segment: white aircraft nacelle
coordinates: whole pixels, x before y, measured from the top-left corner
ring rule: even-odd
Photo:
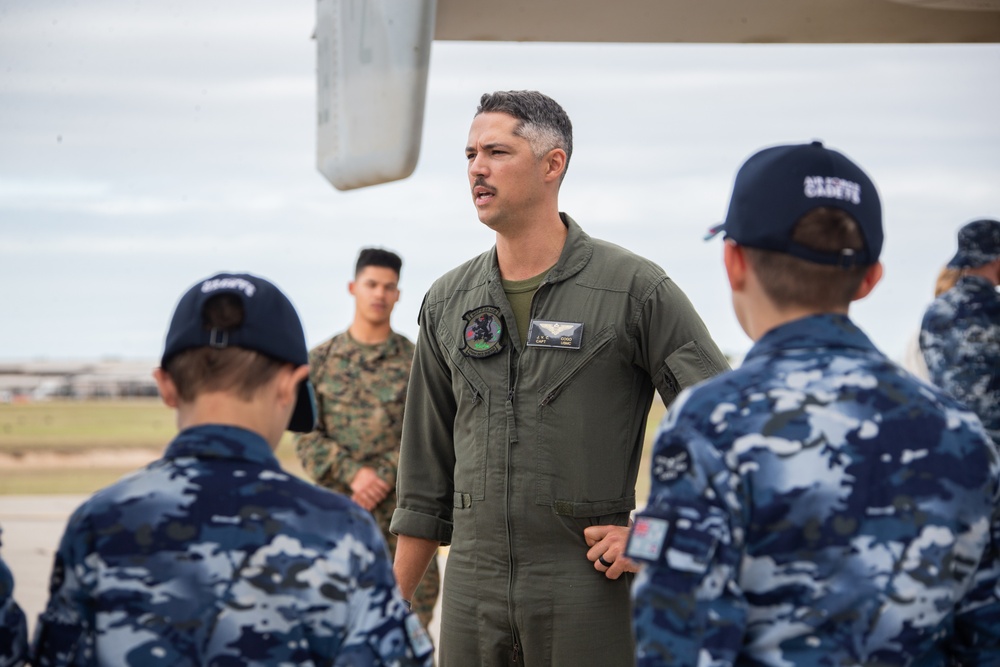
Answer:
[[[413,172],[419,156],[431,42],[434,34],[436,0],[318,0],[316,33],[317,51],[317,168],[340,191],[406,178]]]

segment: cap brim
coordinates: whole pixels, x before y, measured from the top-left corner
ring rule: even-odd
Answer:
[[[314,392],[310,380],[303,380],[299,385],[298,395],[295,407],[291,418],[288,425],[288,430],[301,433],[306,433],[315,430],[316,424],[316,414]]]
[[[969,268],[965,262],[965,258],[959,252],[946,264],[946,268],[951,269],[956,269]]]
[[[704,237],[705,241],[711,240],[721,233],[725,232],[725,222],[723,221],[709,228]]]
[[[984,253],[977,253],[969,251],[960,251],[946,264],[947,268],[954,269],[976,268],[982,266],[998,259],[1000,255]]]

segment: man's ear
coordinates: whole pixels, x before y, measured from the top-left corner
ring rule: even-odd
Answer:
[[[744,249],[733,241],[728,240],[724,242],[724,264],[732,292],[742,292],[745,286],[747,277],[747,261]]]
[[[559,181],[566,168],[566,152],[560,148],[556,148],[549,151],[547,155],[544,157],[545,171],[544,177],[546,181]]]
[[[158,367],[153,372],[153,376],[156,382],[160,396],[164,404],[173,409],[177,409],[179,404],[179,395],[175,384],[171,376],[162,368]]]
[[[348,291],[350,295],[355,296],[355,281],[350,281],[348,284]]]
[[[883,276],[884,269],[880,261],[869,266],[865,273],[864,277],[855,294],[851,301],[856,301],[864,298],[868,296]]]

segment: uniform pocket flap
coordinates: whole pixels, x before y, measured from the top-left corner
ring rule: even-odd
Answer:
[[[578,518],[594,517],[629,512],[635,508],[635,495],[613,500],[588,502],[578,502],[559,500],[553,502],[553,509],[556,514]]]

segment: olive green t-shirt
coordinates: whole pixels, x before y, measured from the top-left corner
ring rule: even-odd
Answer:
[[[541,273],[528,279],[516,281],[502,279],[502,285],[515,317],[515,324],[518,332],[521,345],[525,343],[531,316],[531,302],[534,294],[551,268],[550,267]]]

